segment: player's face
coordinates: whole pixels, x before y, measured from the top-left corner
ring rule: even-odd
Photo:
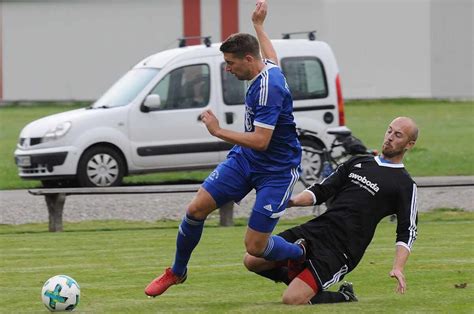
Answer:
[[[236,57],[233,53],[224,53],[224,58],[226,62],[226,70],[235,76],[240,80],[250,80],[253,78],[251,74],[251,67],[250,61],[248,57],[240,58]]]
[[[402,120],[395,119],[389,126],[385,134],[382,149],[382,154],[388,158],[392,158],[398,156],[403,156],[406,150],[412,147],[416,143],[410,138],[411,130],[409,125]]]

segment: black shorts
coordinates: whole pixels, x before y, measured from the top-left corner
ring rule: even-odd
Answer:
[[[328,239],[324,237],[324,230],[319,229],[320,234],[313,232],[308,232],[307,229],[297,225],[296,227],[288,229],[280,233],[279,235],[289,242],[294,242],[303,237],[307,242],[307,260],[304,265],[310,270],[314,277],[320,291],[328,289],[332,285],[342,280],[347,273],[353,269],[349,269],[349,263],[344,253],[339,251],[327,241]]]

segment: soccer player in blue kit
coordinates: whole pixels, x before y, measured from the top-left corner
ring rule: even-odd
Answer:
[[[177,236],[177,246],[174,264],[145,288],[146,295],[155,297],[165,292],[170,286],[184,282],[187,277],[187,266],[192,252],[199,242],[206,217],[214,210],[231,201],[237,202],[244,198],[252,189],[256,189],[256,200],[251,213],[245,237],[246,250],[248,254],[271,261],[297,261],[305,258],[304,247],[299,243],[291,243],[279,236],[271,235],[280,217],[284,214],[294,186],[299,178],[301,157],[301,147],[297,137],[293,114],[293,102],[286,80],[277,64],[277,55],[263,27],[267,11],[267,3],[259,0],[252,16],[257,38],[249,34],[239,33],[229,36],[222,44],[220,49],[223,53],[227,70],[239,79],[249,81],[245,101],[245,132],[237,132],[221,128],[218,120],[211,110],[206,110],[201,114],[201,118],[211,135],[235,144],[225,160],[210,174],[188,206]]]

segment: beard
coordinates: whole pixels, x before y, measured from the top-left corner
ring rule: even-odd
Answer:
[[[396,149],[390,148],[384,145],[382,152],[383,156],[390,158],[396,157],[404,154],[404,149]]]

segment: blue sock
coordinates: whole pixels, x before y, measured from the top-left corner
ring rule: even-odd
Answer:
[[[299,245],[292,243],[288,242],[283,238],[277,235],[273,235],[269,238],[267,246],[263,254],[263,258],[270,261],[279,261],[287,259],[297,259],[301,257],[303,253],[303,251]]]
[[[179,231],[177,237],[176,246],[177,246],[174,264],[173,263],[172,269],[173,273],[179,276],[181,276],[185,274],[189,260],[194,249],[199,242],[201,237],[204,225],[204,220],[198,220],[186,214],[181,223],[179,227]]]

